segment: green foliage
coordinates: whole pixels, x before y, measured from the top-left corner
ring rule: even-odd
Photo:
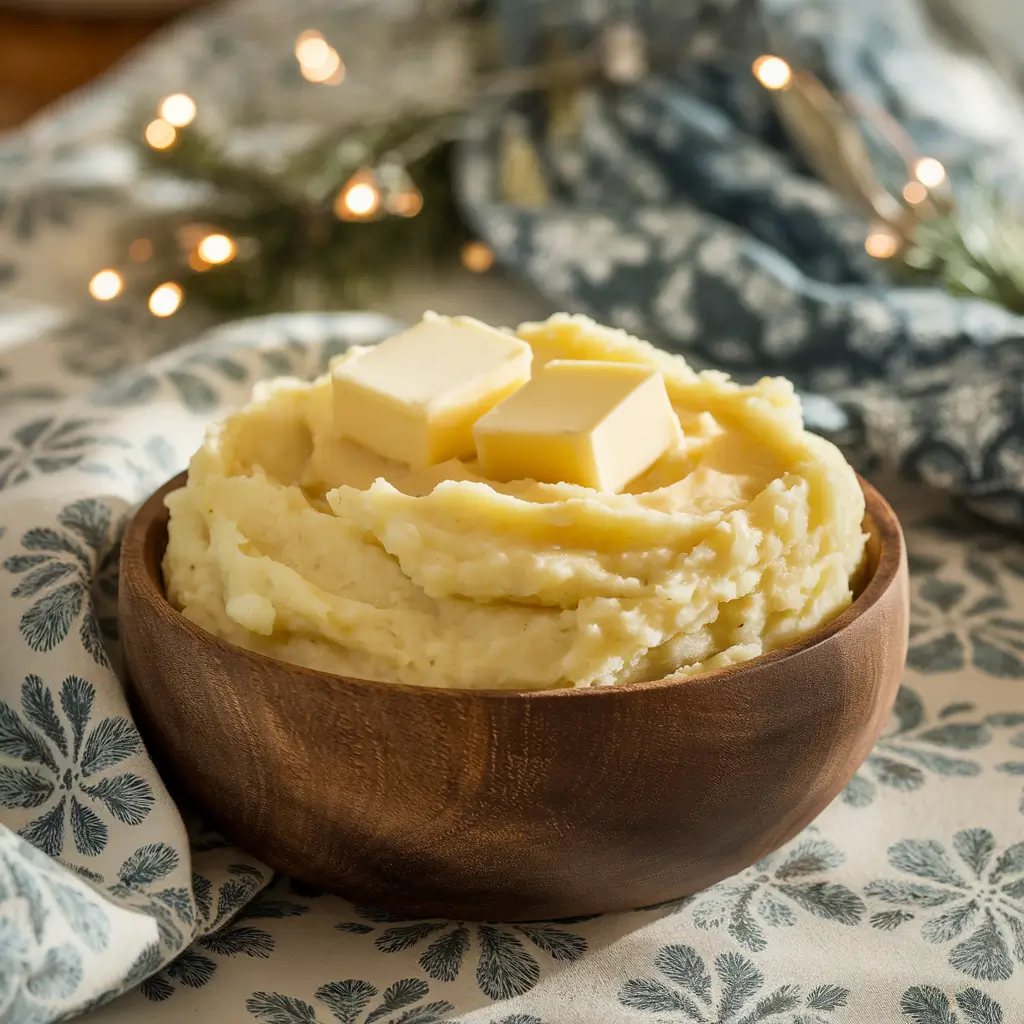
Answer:
[[[187,298],[223,315],[299,309],[366,305],[395,272],[405,265],[431,266],[452,258],[469,236],[454,204],[448,170],[447,119],[442,114],[405,118],[393,124],[322,138],[298,154],[277,173],[232,158],[216,140],[191,126],[179,130],[174,144],[160,151],[138,141],[144,167],[161,176],[204,186],[205,197],[192,208],[134,223],[123,245],[140,236],[153,244],[153,256],[142,266],[138,287],[148,289],[170,279],[181,284]],[[406,149],[411,158],[401,166],[422,197],[422,207],[416,216],[383,215],[362,221],[342,220],[333,212],[336,198],[348,181],[363,168],[375,168]],[[188,266],[199,227],[198,235],[220,232],[237,242],[237,256],[230,262],[199,271]]]

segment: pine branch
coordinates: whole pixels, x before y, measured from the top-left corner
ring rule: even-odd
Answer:
[[[911,138],[887,112],[873,109],[848,96],[834,96],[811,72],[790,68],[777,57],[761,57],[754,67],[754,73],[772,92],[775,109],[792,143],[822,180],[869,213],[874,222],[866,243],[869,253],[887,260],[895,279],[910,283],[937,285],[954,294],[987,299],[1012,312],[1024,314],[1024,210],[1001,195],[995,187],[975,180],[950,185],[939,162],[929,161],[939,173],[937,183],[919,172],[923,154],[915,152]],[[907,179],[898,197],[882,184],[882,176],[873,165],[862,123],[888,143],[898,163],[906,167]],[[763,77],[757,65],[771,61],[774,79]]]
[[[328,305],[364,305],[403,267],[411,263],[430,266],[451,258],[470,236],[456,209],[447,170],[449,147],[438,135],[405,169],[422,197],[422,209],[413,217],[388,216],[364,221],[340,221],[332,208],[339,190],[365,162],[371,167],[438,123],[439,119],[415,118],[370,131],[355,154],[346,159],[340,139],[323,140],[305,150],[279,177],[227,157],[217,142],[190,127],[179,131],[175,144],[163,152],[143,148],[146,165],[185,181],[200,182],[212,187],[210,201],[173,216],[155,216],[132,224],[128,238],[148,238],[154,249],[142,286],[149,288],[165,280],[177,280],[187,297],[224,313],[253,312]],[[199,224],[203,233],[224,233],[237,243],[237,255],[231,262],[197,271],[189,266],[195,243],[182,245],[182,234]]]

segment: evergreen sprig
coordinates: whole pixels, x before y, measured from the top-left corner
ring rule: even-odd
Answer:
[[[297,155],[278,174],[231,157],[216,140],[192,125],[179,129],[173,146],[156,150],[142,142],[137,145],[144,167],[155,174],[205,186],[203,199],[182,212],[154,215],[132,225],[131,238],[146,237],[154,251],[142,269],[143,288],[174,279],[189,298],[224,315],[343,305],[361,306],[402,267],[412,263],[424,267],[452,258],[469,234],[455,207],[447,167],[449,143],[439,130],[446,122],[441,114],[404,117],[392,124],[355,129],[320,140]],[[422,207],[415,216],[384,216],[363,220],[341,220],[333,210],[339,190],[364,167],[373,168],[427,135],[427,142],[401,170],[422,197]],[[237,251],[231,262],[196,271],[192,265],[196,236],[222,232],[235,242]]]
[[[989,300],[1014,313],[1024,314],[1024,213],[997,191],[978,182],[973,182],[970,187],[961,189],[959,200],[948,209],[917,221],[906,234],[895,261],[896,272],[903,279],[913,283],[935,283],[954,294]]]
[[[954,294],[988,299],[1012,312],[1024,314],[1024,210],[992,183],[961,175],[955,183],[945,177],[926,188],[916,174],[922,158],[906,131],[882,108],[865,106],[854,98],[831,92],[822,81],[805,69],[793,69],[783,85],[770,84],[776,113],[789,138],[814,173],[867,215],[869,220],[868,251],[886,260],[895,280],[907,283],[938,286]],[[903,164],[907,174],[898,191],[886,187],[880,164]],[[880,155],[879,144],[887,148]]]

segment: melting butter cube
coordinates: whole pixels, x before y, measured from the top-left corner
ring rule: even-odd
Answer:
[[[489,478],[501,481],[528,479],[549,483],[564,482],[615,493],[648,468],[677,441],[680,431],[678,420],[671,406],[662,375],[656,368],[636,364],[566,360],[553,360],[542,367],[527,384],[480,419],[474,429],[480,471]]]
[[[333,372],[333,410],[335,431],[376,453],[416,468],[473,455],[474,448],[472,429],[474,422],[529,380],[533,352],[525,342],[470,318],[427,315],[419,324],[336,366]]]

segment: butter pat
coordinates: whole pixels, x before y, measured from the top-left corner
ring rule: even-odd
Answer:
[[[638,364],[568,360],[553,360],[542,367],[529,383],[477,421],[474,432],[481,473],[488,478],[505,481],[527,479],[551,483],[571,483],[606,492],[617,492],[646,470],[680,438],[679,422],[670,404],[663,377],[656,368]]]
[[[420,323],[349,360],[342,361],[333,371],[333,407],[335,431],[381,456],[418,468],[473,455],[473,423],[529,380],[533,351],[524,341],[467,317],[447,318],[428,313]]]

